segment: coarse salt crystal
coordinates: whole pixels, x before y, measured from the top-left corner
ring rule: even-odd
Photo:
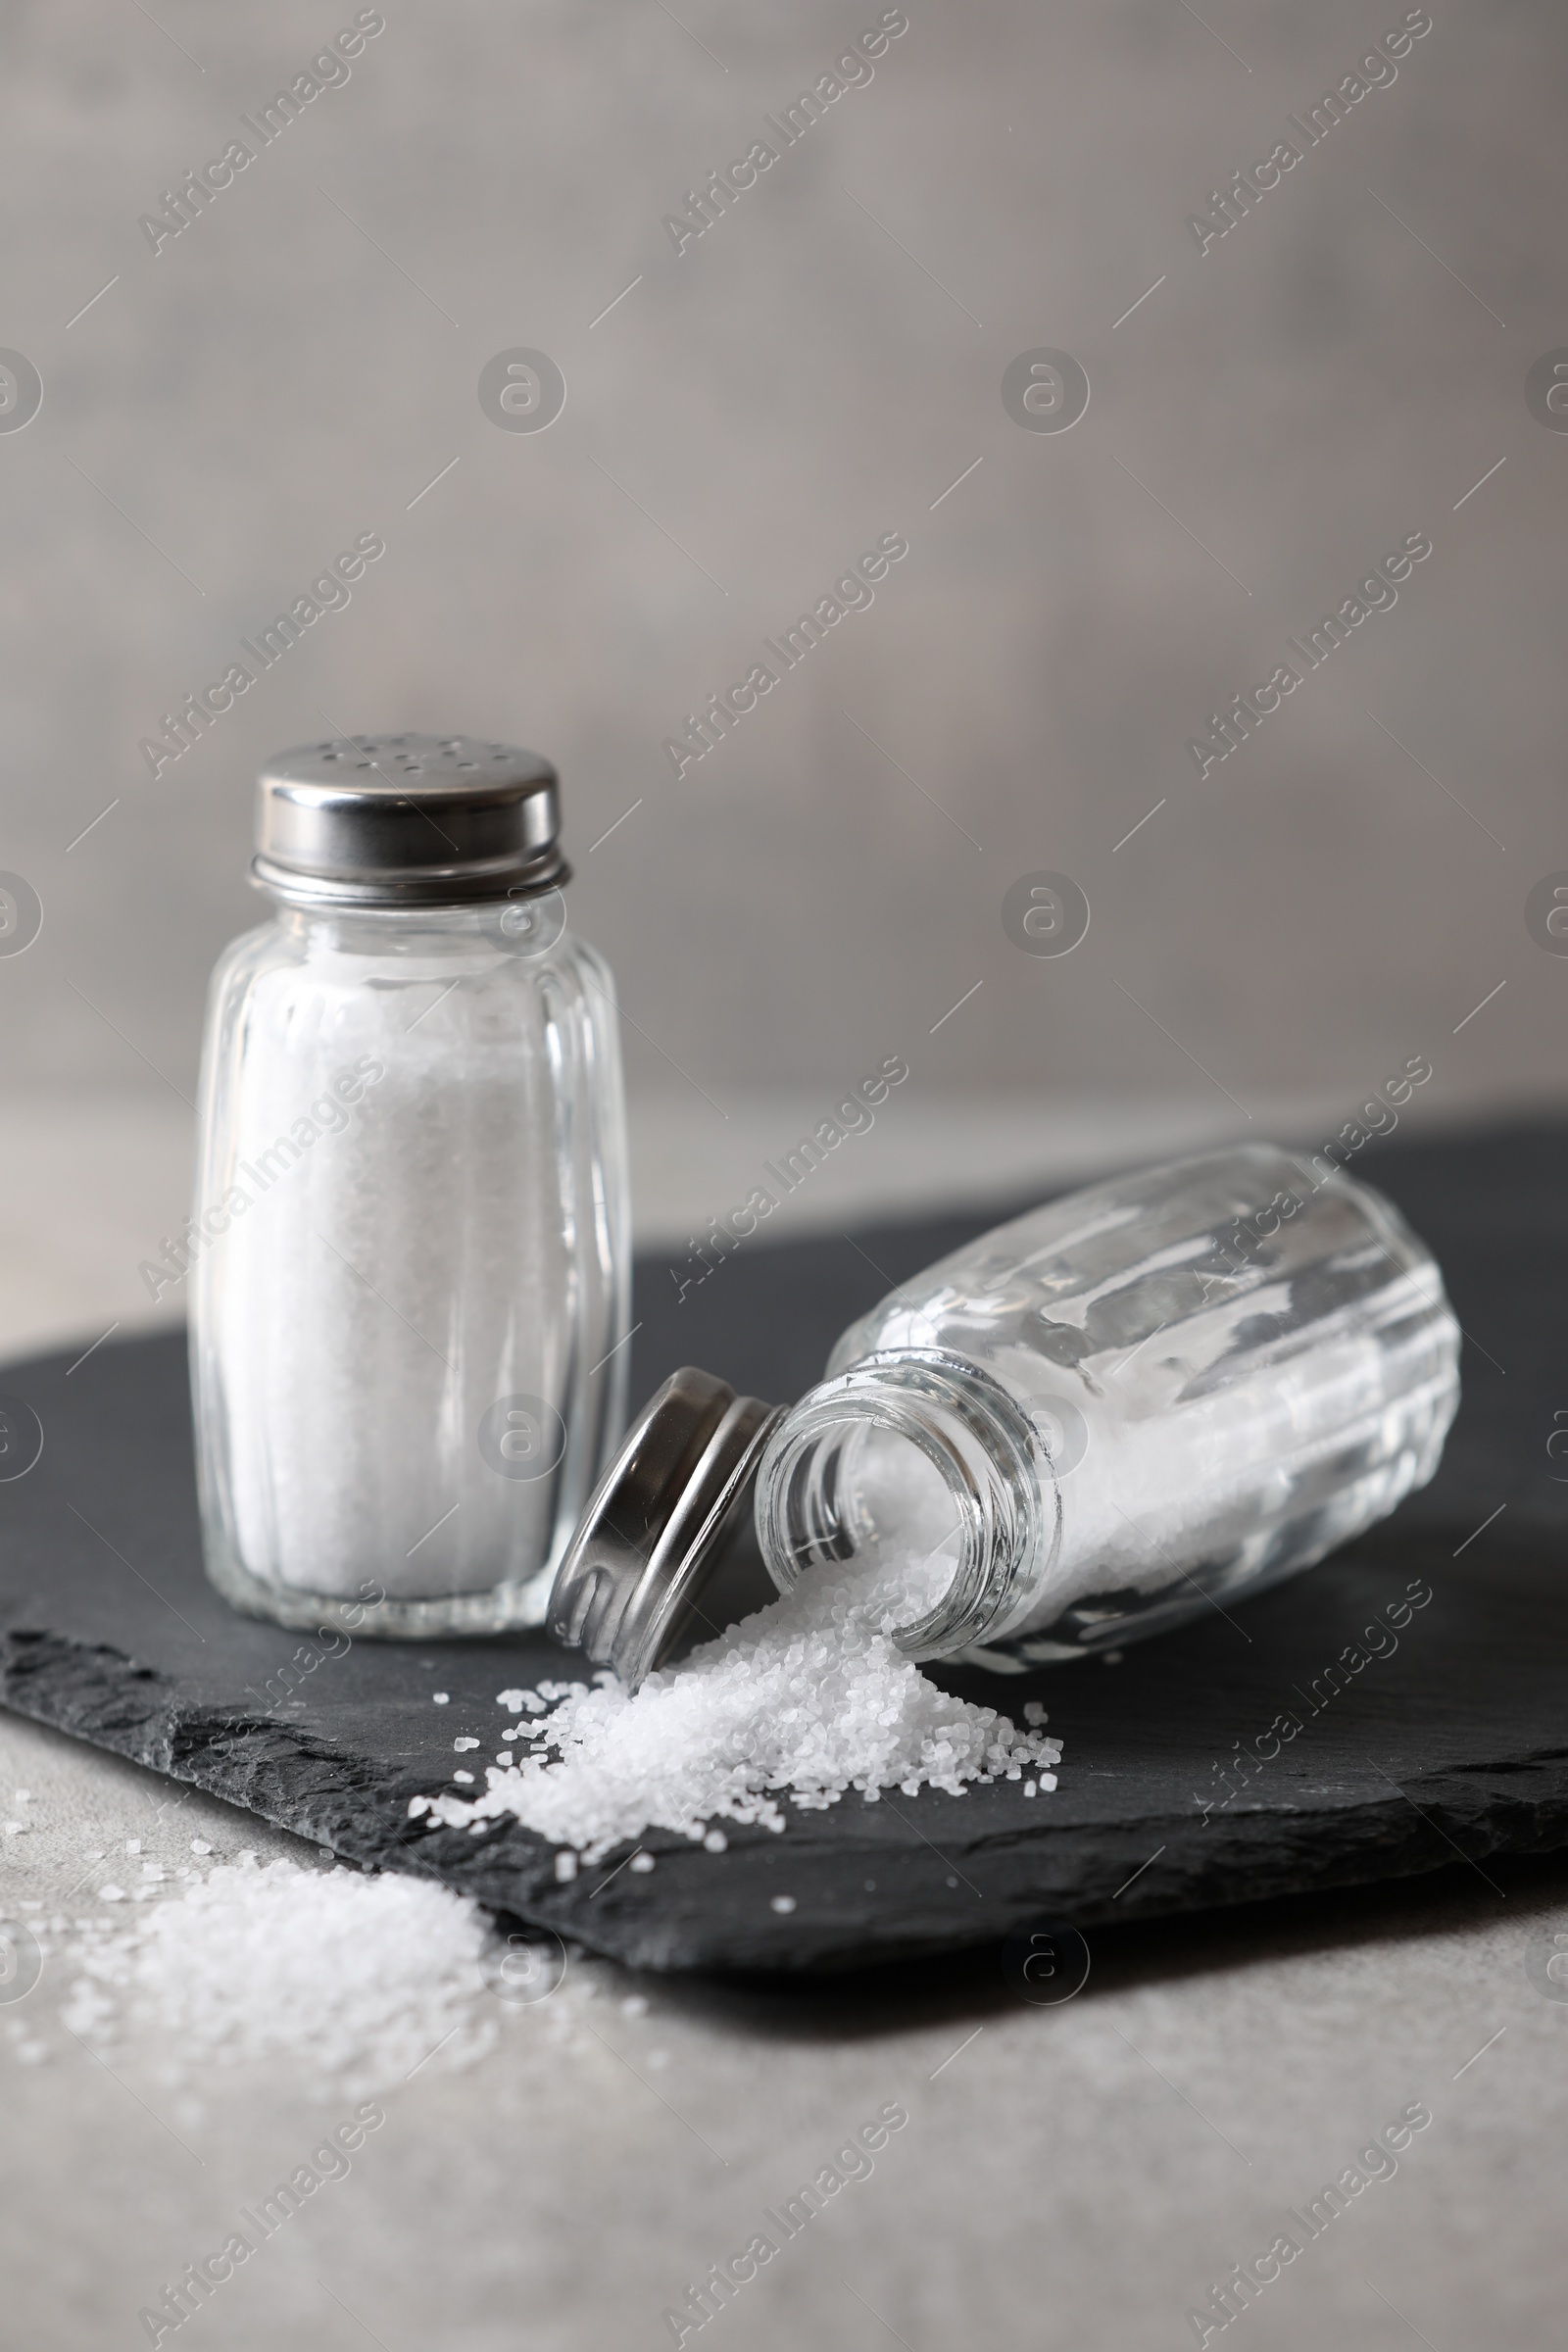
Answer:
[[[631,1857],[628,1867],[631,1872],[639,1875],[652,1872],[656,1865],[656,1857],[645,1852],[638,1852]]]
[[[445,1705],[450,1703],[450,1693],[442,1690],[431,1692],[432,1702],[438,1705]]]
[[[607,1672],[589,1684],[546,1682],[522,1697],[526,1710],[543,1714],[537,1747],[486,1769],[487,1789],[472,1800],[445,1791],[429,1799],[431,1824],[470,1828],[508,1814],[592,1864],[656,1826],[712,1845],[718,1822],[784,1831],[787,1818],[773,1792],[788,1792],[798,1810],[823,1810],[857,1790],[869,1802],[894,1788],[912,1797],[927,1785],[956,1794],[1056,1759],[1061,1743],[936,1688],[898,1647],[892,1634],[935,1602],[951,1584],[955,1563],[951,1546],[924,1557],[911,1554],[870,1574],[858,1563],[815,1568],[785,1596],[648,1680],[633,1697]]]
[[[174,2043],[173,2069],[204,2078],[209,2069],[293,2057],[315,2078],[375,2089],[394,2087],[428,2063],[439,2073],[472,2063],[494,2045],[499,2032],[480,1963],[495,1938],[485,1915],[471,1899],[402,1874],[362,1875],[279,1860],[261,1867],[252,1855],[119,1920],[89,1920],[70,1953],[77,1968],[62,2022],[94,2046],[120,2031],[166,2034]],[[104,1896],[122,1901],[122,1889],[105,1887]]]
[[[476,1749],[480,1743],[477,1738],[466,1736],[456,1738],[453,1743],[455,1750],[461,1752]]]
[[[521,1689],[509,1689],[497,1694],[496,1703],[502,1706],[512,1713],[516,1713],[524,1706],[526,1694]]]
[[[213,1847],[210,1841],[198,1838],[190,1839],[190,1850],[197,1855],[205,1855],[213,1851]]]
[[[472,1785],[474,1778],[473,1773],[460,1768],[453,1771],[452,1778],[455,1782],[464,1784]]]

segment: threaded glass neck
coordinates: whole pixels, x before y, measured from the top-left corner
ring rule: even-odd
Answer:
[[[1046,1450],[1031,1420],[1007,1392],[978,1366],[943,1350],[899,1349],[870,1355],[808,1393],[779,1422],[759,1468],[756,1512],[760,1545],[770,1575],[784,1593],[814,1567],[856,1558],[881,1568],[908,1555],[923,1561],[950,1543],[956,1559],[952,1580],[936,1604],[895,1630],[897,1645],[915,1661],[942,1657],[1003,1634],[1026,1615],[1055,1557],[1060,1539],[1060,1496]]]

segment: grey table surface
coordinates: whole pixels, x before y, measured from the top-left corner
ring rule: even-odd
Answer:
[[[537,2008],[498,2004],[499,2045],[479,2068],[451,2076],[427,2067],[386,2095],[387,2122],[344,2179],[295,2216],[186,2328],[236,2352],[278,2344],[559,2352],[671,2342],[662,2313],[887,2101],[903,2102],[909,2126],[707,2327],[742,2352],[798,2346],[1158,2347],[1197,2340],[1186,2314],[1234,2264],[1250,2259],[1408,2103],[1425,2102],[1433,2123],[1246,2312],[1253,2343],[1284,2352],[1338,2336],[1367,2348],[1555,2345],[1568,2272],[1561,2186],[1568,2004],[1542,1997],[1527,1966],[1553,1930],[1568,1933],[1568,1860],[1471,1868],[1340,1897],[1129,1931],[1098,1940],[1089,1984],[1056,2007],[1022,2003],[990,1957],[795,1990],[633,1980],[609,1963],[574,1964],[555,1999]],[[106,2071],[58,2022],[63,1984],[47,1971],[24,2004],[0,2013],[1,2340],[31,2351],[145,2342],[137,2312],[343,2118],[343,2096],[300,2065],[221,2069],[172,2092],[165,2045],[147,2035]],[[30,1789],[29,1832],[0,1848],[0,1899],[59,1905],[100,1853],[140,1838],[146,1859],[180,1865],[195,1835],[224,1855],[313,1852],[226,1807],[21,1720],[0,1716],[0,1797]],[[33,1294],[23,1346],[92,1325],[77,1273],[52,1333]],[[42,1261],[71,1254],[41,1193],[28,1203]],[[44,2062],[22,2065],[12,2025],[24,2009]]]

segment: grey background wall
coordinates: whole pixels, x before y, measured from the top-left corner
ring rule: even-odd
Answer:
[[[1430,1055],[1446,1109],[1551,1098],[1563,1088],[1567,965],[1527,934],[1527,891],[1567,860],[1558,712],[1568,443],[1527,408],[1527,368],[1568,337],[1562,277],[1564,24],[1548,0],[1433,0],[1431,32],[1227,234],[1201,252],[1186,220],[1405,15],[1396,0],[1212,1],[908,2],[908,31],[708,232],[676,254],[662,218],[823,73],[878,8],[651,0],[384,5],[385,28],[189,228],[152,251],[137,219],[303,70],[354,8],[53,5],[10,9],[0,117],[1,340],[39,370],[42,409],[0,442],[0,861],[39,892],[43,934],[0,968],[0,1069],[13,1088],[191,1087],[204,977],[223,940],[259,913],[245,881],[253,768],[271,748],[340,730],[463,727],[536,745],[564,768],[577,918],[620,970],[637,1090],[836,1087],[867,1055],[905,1052],[924,1084],[1039,1094],[1361,1089],[1408,1054]],[[709,757],[675,779],[661,740],[889,530],[909,555]],[[192,750],[152,777],[137,745],[364,531],[387,553]],[[1231,758],[1200,779],[1184,743],[1413,532],[1433,555]],[[1070,873],[1093,905],[1090,934],[1069,957],[1020,954],[1000,920],[1006,888],[1039,868]],[[1070,352],[1093,391],[1070,432],[1022,430],[1002,404],[1004,368],[1036,346]],[[547,352],[568,390],[548,431],[499,430],[476,394],[485,363],[515,346]]]

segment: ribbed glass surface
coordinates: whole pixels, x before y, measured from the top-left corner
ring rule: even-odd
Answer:
[[[1058,1655],[1170,1626],[1214,1600],[1258,1589],[1311,1562],[1378,1519],[1433,1474],[1458,1400],[1458,1330],[1432,1256],[1383,1197],[1329,1165],[1259,1144],[1144,1172],[1077,1193],[1000,1228],[909,1283],[845,1333],[830,1358],[829,1377],[876,1352],[937,1349],[983,1369],[1023,1406],[1040,1434],[1060,1497],[1059,1537],[1041,1544],[991,1638],[1011,1635],[1029,1656]]]
[[[424,1634],[535,1620],[551,1570],[623,1419],[629,1268],[625,1153],[612,981],[595,953],[566,936],[533,956],[499,944],[479,910],[417,918],[287,915],[236,943],[215,975],[204,1075],[197,1218],[227,1227],[203,1244],[193,1271],[192,1356],[204,1511],[213,1575],[241,1603],[302,1623],[318,1605],[384,1593],[364,1629]]]

